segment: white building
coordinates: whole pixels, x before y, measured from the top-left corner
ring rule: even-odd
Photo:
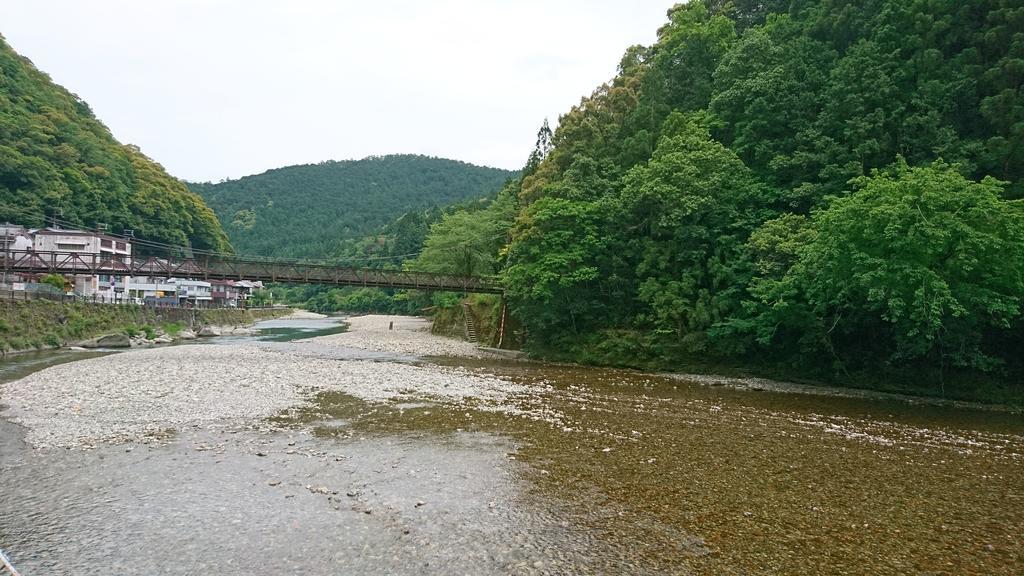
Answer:
[[[131,244],[125,239],[106,235],[98,232],[92,232],[77,230],[48,228],[30,231],[34,242],[34,249],[38,252],[76,252],[86,254],[99,254],[118,260],[124,261],[131,257]]]
[[[178,286],[165,278],[161,277],[132,277],[127,292],[130,298],[134,299],[143,300],[147,298],[161,299],[166,298],[177,298],[177,294]]]
[[[24,256],[26,251],[32,250],[33,242],[26,228],[15,224],[5,223],[0,225],[0,257],[10,257],[19,258]],[[0,286],[10,289],[16,284],[21,284],[24,279],[21,274],[4,271],[0,275]]]
[[[29,235],[27,229],[19,225],[8,223],[0,224],[0,249],[3,253],[18,252],[32,249],[33,245],[32,239]]]
[[[174,285],[177,298],[183,304],[189,303],[194,304],[211,303],[213,299],[212,294],[211,283],[205,281],[173,278],[169,278],[167,282]]]
[[[131,243],[125,239],[94,232],[66,229],[46,228],[28,231],[33,241],[33,249],[37,252],[50,252],[82,254],[84,259],[91,264],[96,257],[115,266],[119,263],[130,264],[132,251]],[[126,274],[113,273],[96,275],[82,274],[74,275],[74,290],[82,295],[107,300],[121,300],[128,291],[131,277]]]

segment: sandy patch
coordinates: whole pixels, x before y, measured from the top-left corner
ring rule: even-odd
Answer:
[[[418,356],[440,356],[482,358],[495,358],[493,354],[481,349],[475,344],[468,342],[430,334],[431,321],[423,318],[403,316],[367,315],[354,317],[345,320],[349,325],[348,332],[309,339],[314,342],[345,347]]]

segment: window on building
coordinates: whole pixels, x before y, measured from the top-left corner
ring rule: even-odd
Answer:
[[[69,243],[62,243],[58,242],[56,245],[58,250],[73,251],[83,250],[87,247],[85,244]]]

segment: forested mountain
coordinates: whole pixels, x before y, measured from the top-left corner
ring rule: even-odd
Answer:
[[[496,246],[483,233],[477,241],[500,269],[509,305],[533,352],[598,362],[669,367],[700,361],[769,365],[799,374],[843,382],[923,382],[937,393],[953,382],[1002,381],[1020,396],[1024,353],[1024,219],[1017,199],[1024,195],[1024,5],[1006,0],[929,1],[925,0],[695,0],[672,8],[654,46],[627,49],[616,77],[561,117],[554,135],[543,131],[522,177],[507,192],[515,216],[506,218],[502,201],[472,217],[508,224],[505,239]],[[426,241],[439,246],[470,228],[441,223]],[[454,257],[429,264],[457,272],[465,261]]]
[[[482,197],[493,193],[515,173],[446,159],[407,155],[395,155],[354,160],[285,167],[260,174],[215,184],[190,184],[210,205],[225,224],[231,240],[239,253],[269,256],[304,258],[337,257],[348,253],[347,244],[371,234],[405,213]]]
[[[53,82],[0,38],[0,221],[10,221],[31,226],[43,226],[47,217],[56,216],[73,224],[88,227],[104,222],[113,233],[132,228],[137,237],[178,245],[190,244],[195,248],[225,250],[230,248],[225,235],[212,211],[180,181],[168,175],[161,166],[142,154],[137,147],[118,143],[82,100]]]

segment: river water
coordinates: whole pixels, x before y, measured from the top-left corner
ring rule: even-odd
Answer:
[[[904,401],[736,389],[635,372],[500,361],[440,359],[335,351],[340,370],[349,359],[452,365],[530,386],[541,400],[519,414],[428,402],[369,403],[338,392],[320,393],[312,403],[246,427],[185,429],[157,443],[102,445],[90,450],[30,450],[20,427],[0,419],[0,544],[25,576],[64,574],[1023,574],[1024,566],[1024,416],[1018,413],[922,405]],[[287,351],[302,345],[287,341],[340,329],[327,321],[278,321],[263,326],[277,333],[251,343]],[[0,363],[0,378],[11,380],[50,363],[74,360],[70,352]]]

